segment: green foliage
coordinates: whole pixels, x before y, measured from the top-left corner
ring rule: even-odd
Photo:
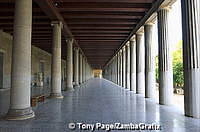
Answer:
[[[178,45],[177,43],[177,48],[173,53],[173,74],[174,86],[177,87],[183,87],[184,82],[183,71],[183,65],[182,50],[182,41],[179,41]]]
[[[156,75],[156,82],[160,83],[159,82],[159,74],[158,61],[158,56],[156,56],[156,61],[155,59],[156,65],[155,69]]]
[[[174,87],[183,87],[184,83],[183,70],[183,66],[182,51],[182,41],[180,41],[176,44],[176,48],[174,52],[173,53],[173,77]],[[158,72],[159,74],[158,69],[159,71],[158,64],[158,56],[156,56],[156,80],[159,84],[159,76]]]

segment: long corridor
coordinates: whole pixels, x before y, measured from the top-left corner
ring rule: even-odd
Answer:
[[[81,87],[75,89],[75,91],[69,92],[64,92],[64,99],[48,99],[45,103],[41,104],[34,109],[36,115],[35,118],[24,121],[7,121],[1,118],[0,123],[0,132],[8,131],[11,132],[27,132],[31,131],[60,132],[67,132],[72,131],[68,127],[69,123],[102,123],[120,123],[124,124],[129,123],[153,123],[161,125],[161,131],[175,132],[196,132],[200,131],[200,120],[186,117],[178,111],[174,110],[174,107],[166,106],[162,106],[156,103],[152,100],[146,99],[127,90],[118,86],[113,83],[103,79],[90,79],[86,84]],[[73,131],[80,131],[78,128]]]

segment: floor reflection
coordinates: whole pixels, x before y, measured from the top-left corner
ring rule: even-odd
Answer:
[[[22,130],[27,131],[46,131],[50,132],[61,131],[70,131],[68,128],[68,123],[74,122],[76,123],[80,122],[87,123],[95,123],[99,122],[104,123],[113,123],[117,122],[124,123],[155,123],[161,125],[162,131],[171,132],[189,132],[187,131],[194,132],[200,131],[200,120],[186,117],[180,111],[175,108],[177,107],[160,105],[154,100],[152,99],[145,98],[141,95],[137,95],[104,79],[92,79],[79,87],[75,88],[75,90],[70,92],[63,92],[64,99],[58,100],[54,99],[50,99],[46,100],[43,104],[40,104],[36,107],[34,109],[36,116],[34,119],[23,121],[6,121],[2,119],[0,121],[0,131],[8,131],[21,132]],[[0,114],[5,115],[7,111],[9,104],[9,91],[5,92],[0,92]],[[79,130],[75,130],[75,132],[79,132]]]

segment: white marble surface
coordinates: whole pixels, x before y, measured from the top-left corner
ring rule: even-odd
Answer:
[[[62,93],[66,97],[62,100],[58,100],[54,99],[48,100],[45,103],[41,104],[34,109],[36,116],[34,119],[23,121],[5,121],[2,117],[0,120],[0,131],[19,132],[23,131],[26,132],[32,131],[37,132],[37,131],[41,132],[45,131],[52,132],[68,132],[73,131],[68,129],[68,123],[73,122],[94,123],[98,122],[105,123],[113,123],[117,122],[124,123],[153,123],[160,124],[162,129],[161,131],[168,132],[200,132],[200,119],[189,118],[184,116],[181,111],[180,111],[173,106],[168,106],[160,105],[153,100],[149,99],[145,99],[143,96],[135,94],[106,80],[100,79],[90,79],[86,84],[79,88],[75,88],[75,91]],[[0,103],[6,103],[7,102],[5,98],[0,98]],[[76,128],[75,132],[80,132]],[[7,104],[4,104],[6,109]],[[2,109],[3,105],[1,104],[1,109]]]

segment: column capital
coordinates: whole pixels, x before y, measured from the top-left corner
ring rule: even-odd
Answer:
[[[131,44],[132,41],[136,41],[135,37],[136,39],[136,36],[134,34],[129,41],[130,41]]]
[[[135,38],[131,40],[129,45],[130,47],[134,44],[136,43],[136,38]]]
[[[125,51],[126,47],[125,45],[122,49],[122,51]]]
[[[144,26],[152,26],[156,23],[150,21],[148,22],[146,22]]]
[[[119,57],[120,55],[120,51],[116,54],[118,54]]]
[[[130,46],[130,42],[126,44],[125,47],[126,48]]]
[[[65,41],[68,43],[73,43],[74,41],[74,39],[72,38],[70,38]]]
[[[137,30],[136,35],[143,35],[144,31],[144,26],[141,27]]]
[[[51,26],[58,25],[62,26],[60,27],[63,28],[63,25],[61,21],[52,21],[51,24]]]
[[[161,5],[158,10],[158,12],[162,10],[166,10],[169,11],[172,7],[169,5],[163,4],[165,5]]]
[[[140,30],[136,32],[137,37],[138,35],[141,36],[143,35],[144,31],[142,30]]]
[[[73,48],[75,51],[79,51],[80,50],[79,47],[75,47]]]

